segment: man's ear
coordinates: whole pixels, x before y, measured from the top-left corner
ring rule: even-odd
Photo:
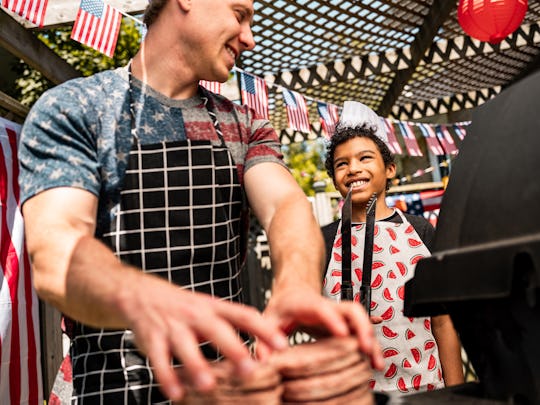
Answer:
[[[192,0],[176,0],[179,6],[182,11],[186,12],[190,11],[190,10],[192,6]]]

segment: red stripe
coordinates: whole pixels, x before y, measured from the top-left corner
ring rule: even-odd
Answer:
[[[20,349],[19,321],[18,314],[18,302],[17,297],[18,285],[19,267],[17,255],[11,240],[9,229],[7,223],[8,185],[8,175],[4,153],[1,153],[0,172],[0,198],[2,202],[2,207],[1,211],[2,219],[2,223],[0,233],[2,235],[0,243],[0,262],[4,270],[4,276],[7,280],[10,291],[10,295],[12,307],[12,316],[10,366],[9,374],[10,376],[10,393],[12,404],[20,403],[21,390],[20,383],[20,374],[21,370],[19,361]]]
[[[108,56],[112,58],[113,55],[115,50],[118,37],[121,26],[121,21],[122,17],[121,15],[117,10],[113,9],[114,13],[114,17],[115,25],[114,29],[111,33],[108,41],[109,43],[109,47]]]
[[[23,266],[24,288],[26,315],[27,339],[28,359],[27,363],[29,396],[28,399],[30,404],[37,403],[39,398],[38,387],[37,352],[36,343],[37,341],[34,327],[32,286],[31,279],[31,268],[25,243],[23,238],[23,243],[21,251]],[[19,204],[20,190],[18,180],[19,168],[17,158],[17,136],[16,132],[6,127],[11,148],[11,153],[13,157],[12,166],[13,182],[12,180],[13,194],[17,204]]]
[[[42,27],[44,23],[45,15],[48,4],[48,0],[43,0],[39,3],[42,3],[41,14],[40,12],[37,16],[36,23],[39,27]]]
[[[31,275],[31,268],[25,243],[23,249],[24,273],[25,294],[26,306],[26,318],[28,341],[28,364],[29,402],[30,404],[37,403],[40,396],[39,392],[38,371],[37,347],[36,346],[38,341],[34,327],[32,286]]]

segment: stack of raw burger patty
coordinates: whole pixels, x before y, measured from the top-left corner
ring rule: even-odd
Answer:
[[[330,337],[313,342],[292,346],[281,352],[273,354],[268,363],[262,364],[258,370],[246,379],[240,379],[229,362],[225,360],[214,365],[218,381],[218,387],[210,393],[202,394],[189,390],[183,404],[283,404],[325,404],[370,405],[375,402],[369,387],[369,380],[373,377],[368,361],[358,350],[357,340],[353,337],[342,338]]]

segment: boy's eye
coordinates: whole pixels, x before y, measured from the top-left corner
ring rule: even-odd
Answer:
[[[335,167],[337,168],[341,166],[346,165],[346,162],[342,161],[337,163],[336,163]]]

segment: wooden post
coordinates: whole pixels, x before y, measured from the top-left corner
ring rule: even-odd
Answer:
[[[62,334],[61,327],[61,315],[58,310],[45,302],[40,300],[40,317],[41,339],[41,357],[42,367],[43,397],[47,402],[58,370],[63,358]]]

